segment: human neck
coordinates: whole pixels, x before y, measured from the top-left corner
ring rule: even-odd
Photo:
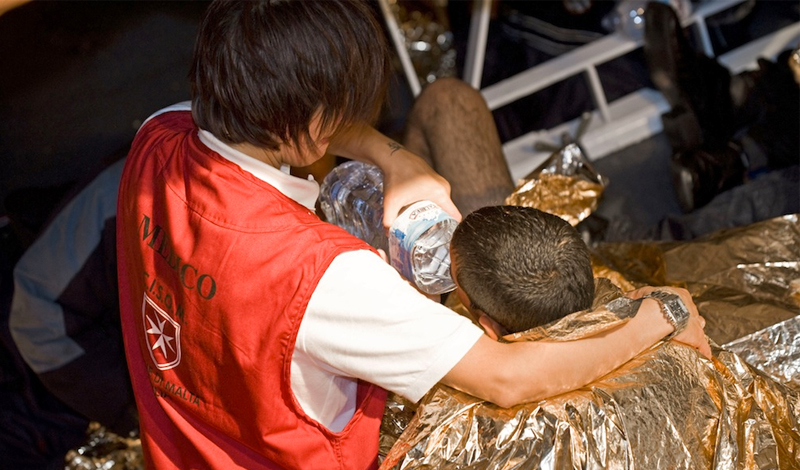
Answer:
[[[283,159],[281,155],[280,149],[275,151],[270,150],[245,142],[244,143],[232,144],[231,147],[243,153],[248,156],[265,163],[275,168],[280,169],[283,163]]]

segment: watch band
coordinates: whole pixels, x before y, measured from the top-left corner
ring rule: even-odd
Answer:
[[[656,290],[644,296],[643,298],[652,298],[660,303],[661,309],[666,318],[674,326],[674,331],[665,337],[663,340],[666,341],[679,334],[685,329],[689,322],[690,314],[684,303],[678,295],[665,291]]]

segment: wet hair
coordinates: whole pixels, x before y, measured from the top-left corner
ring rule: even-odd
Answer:
[[[457,282],[469,299],[473,307],[481,310],[511,333],[519,332],[557,320],[571,313],[587,309],[591,306],[594,294],[594,284],[588,248],[576,230],[561,218],[529,207],[513,206],[488,206],[470,213],[456,228],[451,243],[451,255],[456,266]]]
[[[192,90],[192,114],[197,125],[229,144],[248,143],[275,151],[283,143],[299,144],[310,140],[309,129],[312,119],[319,113],[322,130],[333,132],[345,125],[372,121],[377,117],[386,89],[389,71],[388,50],[384,34],[371,7],[363,1],[297,0],[217,1],[208,7],[200,25],[189,76]]]

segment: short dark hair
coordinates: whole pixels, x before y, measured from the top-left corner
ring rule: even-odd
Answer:
[[[358,0],[276,0],[236,1],[218,0],[209,5],[199,28],[190,75],[192,90],[192,113],[196,124],[229,144],[247,143],[274,150],[287,141],[296,144],[309,139],[309,126],[316,113],[320,113],[322,129],[333,132],[342,126],[364,121],[371,122],[377,117],[386,89],[389,71],[388,50],[384,34],[370,5]]]
[[[515,206],[488,206],[472,212],[457,226],[451,241],[451,255],[456,266],[457,282],[473,305],[512,333],[547,324],[571,313],[587,309],[591,306],[594,294],[594,285],[589,250],[577,231],[568,223],[559,217],[529,207]]]

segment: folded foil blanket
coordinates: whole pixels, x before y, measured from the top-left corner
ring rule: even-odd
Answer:
[[[800,217],[791,215],[721,232],[692,241],[675,243],[653,242],[601,244],[592,248],[594,276],[609,279],[598,284],[595,310],[573,314],[551,325],[504,338],[509,341],[565,341],[591,335],[627,320],[619,311],[600,307],[620,293],[610,285],[625,291],[644,285],[670,285],[688,288],[707,323],[706,332],[712,343],[713,357],[710,361],[689,348],[673,342],[656,345],[614,372],[584,388],[549,399],[505,409],[445,386],[437,386],[417,405],[390,394],[382,426],[381,445],[383,469],[800,469]],[[567,146],[534,171],[505,202],[537,208],[558,215],[575,225],[594,210],[606,181],[595,172],[576,146]],[[448,306],[458,311],[464,308],[456,302]]]
[[[646,351],[621,368],[584,388],[542,401],[505,409],[444,386],[437,386],[421,402],[412,418],[383,461],[381,469],[713,469],[800,469],[800,388],[773,379],[746,362],[737,354],[713,345],[713,360],[708,360],[690,348],[674,342],[666,342]],[[506,337],[510,341],[548,340],[555,341],[575,338],[582,330],[593,335],[601,324],[615,326],[627,318],[609,318],[609,310],[603,308],[571,315],[550,326]]]

